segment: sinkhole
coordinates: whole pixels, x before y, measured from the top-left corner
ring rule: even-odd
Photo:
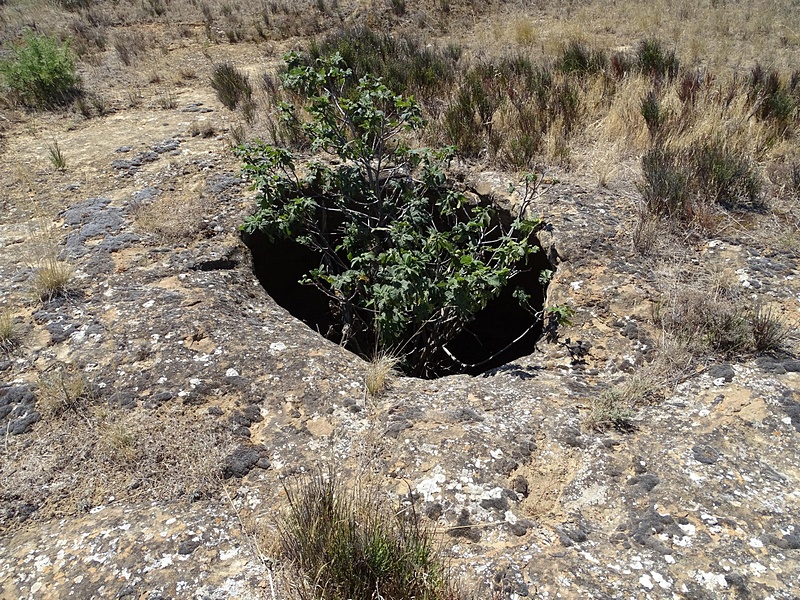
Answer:
[[[543,251],[539,250],[525,259],[524,267],[494,299],[454,338],[425,365],[401,364],[402,370],[407,374],[430,379],[453,374],[479,375],[532,353],[543,332],[543,320],[522,307],[513,295],[515,289],[520,288],[530,296],[530,307],[541,314],[545,302],[546,284],[540,283],[539,274],[545,270],[555,270]],[[243,240],[252,253],[255,274],[261,285],[275,301],[292,315],[323,336],[336,343],[342,343],[342,335],[325,295],[316,286],[300,283],[301,279],[320,264],[320,254],[292,240],[271,240],[262,232],[242,233]],[[346,348],[368,360],[372,357],[345,344]]]

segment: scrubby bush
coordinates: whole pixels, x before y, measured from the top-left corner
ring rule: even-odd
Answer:
[[[337,156],[337,165],[312,160],[300,169],[289,150],[256,143],[237,150],[260,196],[258,211],[243,225],[247,231],[262,230],[271,240],[294,240],[319,254],[321,264],[305,278],[328,298],[331,311],[340,326],[341,342],[363,356],[371,357],[382,352],[403,357],[403,367],[413,375],[433,373],[440,361],[447,361],[445,347],[527,264],[528,256],[537,251],[533,235],[541,222],[524,218],[524,204],[514,219],[501,220],[492,205],[473,204],[448,185],[444,170],[453,150],[412,149],[403,144],[402,133],[422,127],[420,108],[413,100],[396,94],[375,77],[362,77],[348,94],[343,93],[352,74],[339,55],[318,60],[310,67],[298,54],[287,55],[288,72],[283,76],[283,86],[304,100],[302,106],[282,104],[282,118],[309,138],[312,149]],[[523,304],[528,300],[521,290],[516,294]]]
[[[234,111],[238,105],[246,103],[251,99],[253,90],[250,82],[248,76],[240,71],[233,65],[227,62],[215,65],[212,71],[211,80],[211,86],[216,91],[218,99],[227,108]]]
[[[445,94],[456,80],[459,70],[460,48],[454,44],[441,49],[411,36],[396,37],[384,32],[376,32],[367,26],[359,26],[338,31],[319,42],[312,42],[304,60],[307,65],[312,65],[315,60],[338,53],[342,58],[344,65],[353,72],[351,82],[356,82],[366,75],[379,77],[389,89],[402,94],[413,94],[430,109],[438,97]]]
[[[464,156],[477,157],[487,150],[490,158],[506,166],[525,169],[531,168],[537,155],[542,153],[547,134],[555,129],[562,138],[568,138],[580,121],[581,109],[579,89],[570,78],[553,72],[552,68],[539,66],[524,55],[476,65],[466,73],[463,83],[443,114],[443,128],[449,139]]]
[[[713,137],[706,141],[695,142],[682,149],[672,149],[659,142],[654,144],[642,159],[643,182],[640,189],[646,204],[650,212],[691,222],[697,214],[706,208],[716,204],[730,210],[742,210],[759,209],[763,207],[761,192],[762,181],[752,160],[742,153],[728,147],[720,140]]]
[[[785,82],[776,70],[763,68],[759,63],[751,71],[749,83],[749,97],[754,113],[762,120],[773,124],[778,135],[783,135],[792,124],[797,120],[800,107],[800,91],[797,87],[797,80]]]
[[[12,58],[0,62],[0,72],[4,85],[15,99],[25,106],[33,108],[50,108],[68,103],[80,93],[80,80],[76,73],[74,58],[67,43],[63,43],[53,37],[27,32],[21,44],[11,47]]]
[[[603,71],[606,67],[608,62],[604,52],[589,48],[585,43],[573,40],[565,47],[558,61],[558,67],[561,71],[578,75],[584,75],[597,73]]]
[[[674,50],[666,50],[658,39],[647,39],[640,42],[636,52],[637,65],[640,71],[656,80],[671,80],[676,78],[679,72],[680,62]]]

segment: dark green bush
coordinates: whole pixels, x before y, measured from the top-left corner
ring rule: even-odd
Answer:
[[[748,95],[756,115],[762,120],[773,124],[778,135],[783,135],[798,117],[798,107],[800,107],[800,92],[796,89],[797,83],[784,82],[777,71],[773,69],[764,69],[759,63],[751,71],[749,83],[750,90]]]
[[[581,42],[572,40],[563,51],[557,63],[558,68],[563,72],[581,76],[582,75],[592,74],[604,71],[608,63],[605,53],[590,48],[585,44]]]
[[[313,41],[307,53],[306,64],[310,65],[317,59],[339,53],[345,64],[352,72],[352,81],[356,82],[365,75],[381,78],[385,85],[398,93],[415,95],[427,106],[451,87],[458,74],[458,63],[461,53],[459,47],[451,45],[444,49],[433,47],[422,41],[410,36],[396,37],[384,32],[377,32],[365,26],[341,30],[325,38],[320,42]]]
[[[655,90],[650,90],[646,96],[642,99],[641,106],[641,113],[649,130],[651,136],[655,136],[659,131],[666,120],[667,114],[662,108],[660,99]]]
[[[67,43],[61,43],[57,38],[27,32],[21,44],[11,47],[12,58],[0,62],[0,72],[5,86],[16,100],[28,107],[37,108],[50,108],[67,104],[81,93],[80,80],[76,73],[74,58]]]
[[[445,347],[521,270],[526,270],[528,257],[537,250],[533,234],[541,222],[524,218],[524,206],[510,223],[500,220],[493,206],[474,205],[448,185],[444,170],[453,150],[410,149],[403,144],[401,133],[422,127],[420,108],[413,100],[393,93],[379,80],[363,76],[346,96],[342,93],[351,74],[338,55],[317,60],[313,68],[295,54],[287,56],[288,71],[283,77],[283,86],[304,100],[302,107],[282,104],[283,118],[307,137],[313,150],[338,156],[340,163],[334,166],[313,161],[298,170],[290,151],[262,144],[241,147],[237,152],[260,195],[258,211],[243,226],[249,231],[262,230],[270,239],[293,240],[318,253],[321,263],[305,279],[328,298],[331,312],[339,323],[342,343],[363,356],[370,357],[380,353],[402,355],[405,370],[414,376],[435,373],[439,364],[448,362]]]
[[[750,210],[764,208],[761,193],[762,183],[754,164],[749,158],[727,148],[723,142],[713,139],[703,142],[698,142],[680,151],[668,149],[658,142],[642,157],[643,183],[640,189],[648,209],[652,212],[687,221],[693,220],[699,207],[717,204],[729,210]]]
[[[299,576],[296,588],[302,600],[375,600],[381,598],[396,600],[456,600],[460,597],[451,581],[446,563],[439,555],[435,546],[433,532],[422,525],[412,507],[403,507],[400,511],[387,509],[385,500],[372,490],[347,490],[332,473],[327,476],[317,473],[285,487],[289,505],[289,513],[279,526],[282,556],[297,570]]]
[[[226,62],[218,64],[213,68],[210,82],[212,87],[216,92],[218,98],[222,104],[231,110],[235,110],[238,105],[245,103],[251,100],[253,90],[248,77],[231,64]]]
[[[643,41],[638,45],[636,54],[637,60],[637,65],[640,71],[656,80],[673,79],[677,77],[679,70],[680,63],[674,50],[665,50],[661,42],[655,39],[648,39]]]

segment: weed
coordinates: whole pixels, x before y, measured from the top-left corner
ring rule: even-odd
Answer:
[[[73,34],[74,48],[77,55],[81,57],[85,57],[93,50],[102,52],[107,46],[107,37],[105,28],[102,24],[97,22],[93,23],[91,18],[87,21],[80,19],[75,21],[71,24],[70,28]]]
[[[132,65],[135,58],[145,51],[147,43],[142,34],[137,32],[132,34],[124,33],[118,34],[115,38],[113,44],[116,52],[121,62],[126,66]]]
[[[740,153],[726,147],[722,141],[712,139],[703,143],[696,144],[689,148],[689,160],[694,170],[694,177],[699,188],[711,202],[719,204],[729,209],[763,208],[760,196],[762,182],[751,160]]]
[[[248,77],[230,63],[221,63],[214,66],[211,77],[211,86],[216,92],[218,98],[223,105],[232,111],[241,103],[251,99],[253,90]]]
[[[210,138],[216,135],[216,131],[214,125],[208,121],[203,121],[197,122],[198,121],[192,123],[189,129],[189,133],[191,137],[195,137]]]
[[[656,145],[647,152],[642,158],[642,169],[644,177],[644,181],[640,189],[646,206],[651,213],[682,219],[691,220],[691,195],[690,176],[684,169],[677,152],[668,149],[661,145]]]
[[[138,433],[128,422],[116,420],[104,419],[102,422],[103,426],[101,429],[101,442],[106,448],[108,452],[115,462],[121,464],[129,464],[134,463],[137,456],[137,449]]]
[[[329,600],[348,598],[390,598],[394,600],[410,600],[414,598],[441,600],[458,598],[444,561],[436,553],[432,532],[420,524],[412,507],[395,512],[387,509],[385,501],[375,491],[346,489],[335,474],[318,472],[285,487],[289,505],[289,513],[279,525],[281,552],[299,574],[298,594],[304,600],[316,599]]]
[[[788,169],[788,187],[790,192],[796,199],[800,199],[800,160],[791,164]]]
[[[763,200],[760,193],[762,182],[753,162],[741,152],[727,147],[719,138],[712,135],[709,140],[698,140],[679,150],[670,149],[660,142],[656,143],[642,158],[643,183],[640,189],[648,209],[653,213],[690,222],[707,211],[709,207],[716,204],[730,210],[757,210],[763,208]]]
[[[134,221],[139,229],[152,234],[164,241],[173,241],[190,239],[200,231],[203,225],[204,205],[204,200],[196,195],[188,199],[172,195],[159,198],[149,203],[136,207],[133,211]]]
[[[770,308],[766,308],[761,304],[757,304],[751,313],[750,324],[753,338],[754,350],[758,353],[768,353],[779,352],[785,349],[787,344],[788,339],[793,329]]]
[[[406,12],[406,0],[391,0],[392,10],[396,16],[403,16]]]
[[[239,123],[231,127],[229,131],[229,137],[232,147],[237,147],[243,145],[247,140],[248,134],[247,129],[244,124]]]
[[[607,64],[607,60],[606,56],[603,52],[590,49],[583,43],[579,41],[573,40],[566,46],[557,62],[558,68],[563,72],[583,76],[600,72],[606,68]]]
[[[55,38],[27,32],[21,45],[11,47],[11,59],[0,61],[0,71],[4,84],[15,98],[25,106],[37,108],[49,108],[67,104],[80,93],[80,80],[76,73],[75,62],[68,44],[60,42]]]
[[[637,48],[636,57],[639,70],[650,77],[655,81],[671,80],[677,77],[679,70],[680,62],[674,50],[665,50],[661,42],[655,39],[649,39],[641,41]]]
[[[633,420],[635,413],[630,399],[625,397],[618,387],[603,392],[592,401],[591,410],[584,420],[583,425],[587,430],[601,431],[612,428],[622,431],[630,431],[634,428]]]
[[[384,353],[376,355],[367,365],[365,375],[365,386],[367,391],[370,396],[375,396],[385,389],[396,374],[396,369],[400,362],[398,358]]]
[[[787,84],[774,69],[764,69],[760,64],[756,64],[750,75],[749,88],[749,97],[753,106],[753,113],[763,120],[771,123],[774,127],[777,134],[781,136],[785,134],[795,119],[795,115],[800,105],[800,98],[794,94],[791,81]]]
[[[452,47],[444,50],[429,45],[414,37],[394,37],[386,33],[378,33],[367,27],[356,27],[339,31],[318,43],[313,41],[307,52],[306,62],[310,63],[317,59],[339,52],[347,68],[352,70],[352,82],[356,82],[365,75],[380,77],[388,88],[400,93],[413,94],[429,107],[439,102],[438,96],[450,87],[457,74],[456,64],[461,52],[454,52]]]
[[[642,207],[638,212],[637,219],[632,232],[632,242],[634,250],[643,256],[651,254],[656,248],[659,238],[659,227],[660,221],[659,217],[646,210],[646,207]]]
[[[72,267],[65,263],[59,260],[53,255],[49,255],[42,259],[36,271],[34,279],[34,290],[37,298],[43,301],[48,301],[67,293],[69,289],[69,283],[73,274]]]
[[[177,99],[174,93],[170,90],[162,90],[159,94],[157,101],[158,106],[163,110],[171,110],[177,108]]]
[[[629,73],[633,70],[633,61],[628,54],[621,52],[615,52],[611,57],[609,63],[609,67],[612,77],[618,81],[621,80]]]
[[[660,100],[655,90],[650,90],[646,96],[642,99],[641,112],[650,133],[651,137],[655,137],[661,129],[667,118],[667,114],[662,108]]]
[[[19,343],[19,334],[13,316],[9,310],[2,310],[0,313],[0,351],[9,352]]]
[[[53,167],[58,171],[66,171],[66,160],[62,151],[56,140],[50,145],[48,147],[48,154]]]
[[[84,417],[90,403],[94,398],[93,388],[84,374],[77,366],[60,362],[52,365],[40,375],[37,396],[38,405],[46,415],[56,417],[63,415],[68,412],[77,413]]]
[[[743,354],[753,347],[752,331],[747,312],[738,306],[718,305],[716,310],[707,314],[703,326],[707,343],[713,351],[718,352],[727,357],[731,357]]]

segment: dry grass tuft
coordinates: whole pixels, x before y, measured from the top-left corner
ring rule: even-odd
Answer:
[[[170,242],[185,241],[191,239],[198,234],[204,226],[204,220],[206,204],[198,193],[187,198],[170,195],[162,196],[149,203],[141,205],[135,208],[133,213],[135,222],[139,229],[154,235],[163,241]]]
[[[17,330],[15,322],[10,310],[6,309],[0,311],[0,351],[9,352],[19,343],[19,334]]]
[[[458,600],[463,597],[452,582],[446,562],[436,550],[433,531],[421,524],[413,506],[403,506],[399,511],[388,509],[385,497],[374,489],[347,489],[333,472],[319,472],[285,487],[290,511],[278,527],[282,554],[296,571],[294,588],[298,598],[329,600],[341,598],[389,598],[396,600],[423,598],[430,600]]]
[[[373,358],[367,365],[364,378],[365,385],[367,393],[371,396],[375,396],[381,393],[391,382],[397,375],[397,369],[400,359],[397,357],[382,353]]]
[[[67,294],[70,288],[70,281],[73,275],[73,270],[70,265],[57,259],[55,255],[50,255],[41,260],[36,272],[34,279],[34,291],[37,298],[43,301],[49,301],[55,298]]]
[[[94,390],[84,373],[75,365],[63,363],[56,363],[43,372],[39,378],[37,396],[38,407],[46,417],[59,417],[68,412],[79,414],[85,417],[90,404],[94,398]]]

